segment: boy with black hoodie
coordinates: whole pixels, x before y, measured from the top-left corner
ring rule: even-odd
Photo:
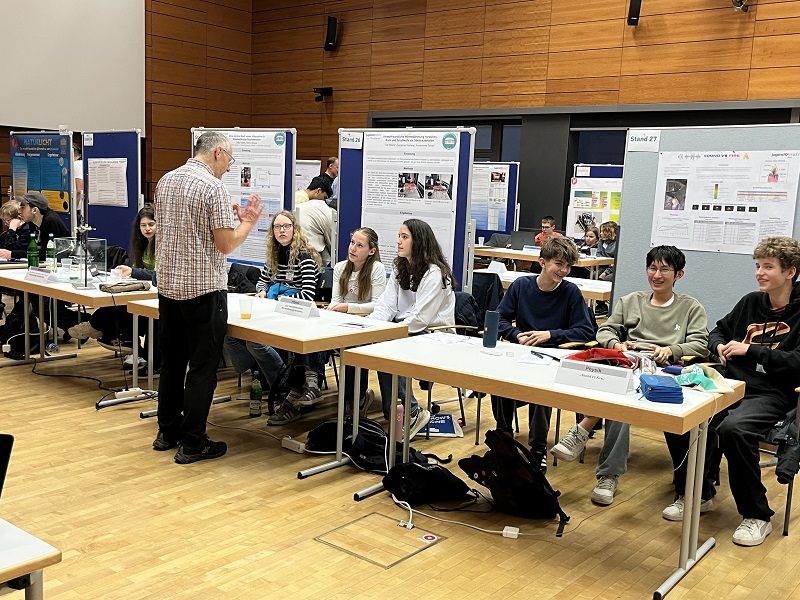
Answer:
[[[774,513],[770,508],[760,476],[758,442],[796,403],[795,389],[800,383],[800,287],[795,283],[800,269],[800,243],[789,237],[769,237],[758,244],[753,254],[759,291],[746,294],[726,317],[721,319],[709,336],[709,348],[719,356],[726,368],[725,377],[745,381],[746,387],[744,398],[713,418],[720,448],[728,462],[728,476],[732,494],[743,520],[733,535],[733,543],[745,546],[759,546],[772,530],[770,519]],[[706,478],[711,469],[706,469]]]

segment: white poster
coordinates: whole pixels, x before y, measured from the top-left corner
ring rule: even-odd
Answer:
[[[800,167],[800,151],[718,151],[714,152],[664,152],[660,154],[650,245],[671,244],[686,250],[692,250],[750,254],[759,241],[768,236],[792,236]]]
[[[582,238],[587,227],[598,227],[602,223],[608,221],[619,222],[619,213],[621,204],[622,178],[607,178],[580,176],[580,172],[589,173],[578,169],[590,169],[590,167],[580,167],[576,165],[576,176],[571,179],[571,191],[566,223],[563,228],[567,236],[574,238]]]
[[[510,176],[510,165],[494,163],[473,163],[471,186],[471,219],[475,219],[477,230],[488,230],[505,231],[507,218]]]
[[[88,158],[88,201],[90,205],[100,205],[122,207],[128,207],[127,182],[127,158]]]
[[[321,160],[297,160],[295,164],[295,190],[305,190],[313,178],[321,174]]]
[[[448,261],[452,266],[454,237],[459,146],[459,136],[457,132],[422,130],[399,130],[395,131],[364,131],[364,140],[362,224],[374,228],[378,235],[382,261],[389,272],[396,254],[396,243],[399,227],[405,219],[414,218],[426,221],[432,228]]]
[[[235,160],[228,173],[222,176],[222,180],[231,195],[232,202],[238,202],[243,209],[250,195],[254,193],[261,197],[264,208],[261,216],[243,244],[228,256],[228,261],[249,263],[258,266],[263,266],[266,255],[266,242],[271,218],[283,208],[286,155],[286,130],[259,130],[237,129],[235,130],[218,130],[227,136],[232,146],[232,154]],[[200,129],[193,129],[193,144],[204,130]]]

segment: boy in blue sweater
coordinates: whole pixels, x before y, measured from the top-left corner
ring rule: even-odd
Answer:
[[[573,241],[565,237],[549,237],[542,246],[539,261],[541,272],[538,276],[526,276],[518,278],[509,288],[497,309],[499,316],[499,334],[508,341],[533,346],[554,347],[569,341],[589,341],[594,339],[594,331],[585,302],[578,287],[574,284],[564,280],[571,268],[579,260],[579,253]],[[552,407],[529,404],[529,442],[534,456],[541,461],[542,467],[546,468],[547,437]],[[492,395],[492,406],[498,429],[513,433],[512,425],[515,406],[515,400]]]

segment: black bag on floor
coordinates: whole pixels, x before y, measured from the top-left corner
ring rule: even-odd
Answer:
[[[406,502],[412,507],[422,504],[430,504],[438,502],[458,501],[462,502],[470,498],[470,490],[467,484],[453,474],[447,469],[436,464],[419,464],[414,462],[395,464],[382,479],[383,487],[399,500]]]
[[[475,455],[460,460],[458,464],[470,478],[489,489],[498,510],[519,517],[537,519],[549,519],[558,515],[560,520],[556,535],[560,537],[569,518],[561,508],[557,499],[560,493],[552,488],[537,462],[526,447],[518,442],[508,433],[496,430],[486,431],[486,444],[490,447],[483,457]]]

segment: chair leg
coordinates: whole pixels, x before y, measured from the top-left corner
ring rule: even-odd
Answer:
[[[466,426],[466,419],[464,407],[462,390],[461,388],[457,388],[458,399],[460,407],[461,421],[462,427]]]
[[[786,501],[785,502],[785,511],[784,522],[783,535],[788,536],[789,525],[791,513],[792,501],[794,478],[788,484]]]
[[[557,410],[556,419],[555,434],[555,438],[556,444],[560,439],[560,432],[561,414],[561,410],[559,407]],[[558,463],[557,457],[554,454],[553,459],[553,467],[556,467]]]
[[[336,356],[335,352],[331,352],[329,356],[330,357],[330,361],[334,372],[335,379],[337,386],[337,390],[339,385],[338,371],[335,358]],[[366,391],[365,389],[364,392]]]
[[[514,419],[516,435],[520,433],[518,414],[518,407],[515,400],[514,405]]]
[[[480,445],[480,430],[481,410],[482,396],[478,396],[477,401],[476,423],[475,444],[476,446]]]
[[[432,392],[433,382],[429,382],[429,387],[427,391],[428,397],[428,403],[427,408],[429,413],[431,414],[432,400]],[[430,427],[428,422],[425,428],[425,439],[428,440],[430,439]]]

